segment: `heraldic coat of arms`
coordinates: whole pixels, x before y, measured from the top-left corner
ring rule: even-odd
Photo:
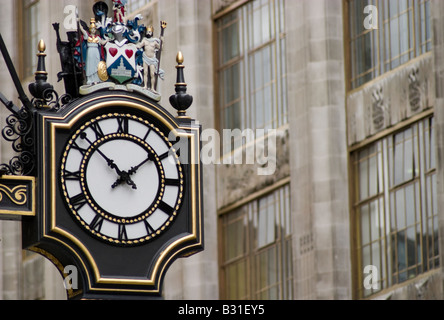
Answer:
[[[77,13],[77,31],[68,32],[68,42],[61,42],[58,23],[54,25],[58,38],[58,49],[62,61],[63,71],[59,73],[59,80],[64,79],[67,92],[72,96],[84,95],[103,89],[125,89],[131,91],[137,91],[146,95],[155,100],[160,101],[160,96],[157,91],[159,78],[164,80],[164,72],[160,67],[160,60],[164,39],[164,31],[167,26],[166,22],[161,21],[161,34],[159,38],[154,37],[154,30],[152,26],[147,27],[140,23],[142,16],[138,15],[132,20],[126,19],[126,7],[128,0],[113,0],[113,15],[108,17],[109,7],[105,2],[101,1],[96,2],[93,7],[94,17],[89,20],[89,24],[79,18]]]

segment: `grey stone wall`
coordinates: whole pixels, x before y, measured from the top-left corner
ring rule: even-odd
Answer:
[[[158,4],[158,18],[167,22],[168,26],[165,32],[165,48],[162,54],[162,67],[167,73],[165,81],[161,85],[162,100],[161,104],[173,114],[178,114],[169,104],[168,99],[174,92],[176,80],[176,56],[178,51],[183,52],[185,69],[185,80],[188,85],[188,93],[192,95],[194,99],[193,104],[187,113],[190,117],[197,120],[206,129],[215,127],[213,92],[213,70],[211,2],[207,0],[160,0]],[[176,261],[168,271],[165,280],[165,299],[188,299],[195,300],[218,299],[219,295],[218,276],[218,251],[215,176],[215,168],[212,164],[203,167],[204,209],[205,251],[192,257]]]
[[[431,6],[433,37],[433,52],[434,66],[435,90],[435,99],[434,112],[436,141],[437,171],[437,199],[439,211],[438,216],[439,235],[440,255],[440,270],[442,279],[444,255],[444,168],[443,164],[444,154],[444,81],[444,2],[437,0],[431,0]],[[444,298],[443,284],[441,279],[439,283],[440,287],[438,296],[439,300]]]
[[[348,193],[344,71],[342,9],[342,0],[291,1],[287,0],[286,7],[288,81],[288,94],[290,121],[290,156],[292,217],[294,234],[295,299],[351,299],[351,283]]]

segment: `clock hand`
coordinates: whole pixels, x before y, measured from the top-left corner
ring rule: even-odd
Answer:
[[[114,160],[109,159],[101,150],[97,148],[97,152],[106,160],[109,167],[117,172],[117,173],[120,177],[122,174],[122,172],[114,162]],[[91,145],[93,144],[88,138],[86,133],[84,131],[80,136],[81,139],[85,140]]]
[[[118,167],[114,162],[115,161],[110,159],[98,148],[97,147],[97,151],[107,162],[109,167],[115,170],[119,176],[117,180],[112,186],[113,190],[115,188],[122,183],[126,183],[136,190],[137,188],[136,184],[131,180],[130,175],[129,173],[125,171],[121,171]],[[94,144],[88,139],[86,131],[85,133],[84,131],[80,136],[81,139],[86,140],[90,145]],[[139,165],[140,166],[143,164]]]
[[[132,167],[130,171],[127,173],[130,175],[132,175],[136,173],[139,168],[143,166],[143,165],[149,161],[150,161],[150,154],[148,154],[148,156],[145,160],[135,167]]]
[[[149,153],[148,156],[145,160],[135,167],[132,167],[130,171],[126,172],[126,171],[121,172],[120,176],[112,186],[113,189],[117,187],[119,185],[126,182],[128,185],[132,186],[132,187],[135,191],[137,188],[136,184],[131,180],[130,176],[136,173],[139,168],[141,167],[150,160]]]
[[[132,186],[132,189],[137,190],[137,186],[136,185],[131,179],[129,173],[128,173],[125,171],[123,171],[120,176],[112,186],[113,189],[123,183],[127,183],[128,185]]]

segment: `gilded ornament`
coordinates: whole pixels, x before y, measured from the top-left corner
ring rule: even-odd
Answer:
[[[100,61],[98,65],[98,75],[100,80],[104,82],[108,81],[109,77],[107,70],[107,66],[105,61]]]

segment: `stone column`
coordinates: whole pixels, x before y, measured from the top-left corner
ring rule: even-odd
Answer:
[[[292,215],[294,248],[295,299],[351,299],[349,219],[345,102],[342,0],[324,0],[300,1],[286,0],[288,84],[288,99],[290,122]]]
[[[211,23],[211,2],[207,0],[163,0],[158,2],[158,15],[160,20],[165,20],[168,24],[165,34],[165,46],[162,55],[162,67],[167,73],[166,78],[161,85],[162,100],[161,104],[173,114],[178,114],[169,104],[169,96],[174,94],[174,85],[176,81],[176,56],[178,51],[182,51],[185,61],[185,80],[188,85],[188,93],[194,97],[194,103],[186,114],[202,123],[203,129],[214,128],[213,77]],[[215,185],[216,181],[214,165],[204,166],[203,176],[204,196],[204,222],[205,251],[189,258],[176,261],[166,274],[165,285],[165,291],[166,299],[188,299],[195,300],[218,299],[218,262],[216,196]]]
[[[433,31],[433,38],[434,64],[435,68],[434,72],[435,80],[436,94],[434,110],[434,120],[436,144],[437,182],[437,189],[438,217],[439,238],[440,256],[440,264],[441,272],[444,271],[444,267],[442,261],[444,261],[444,210],[441,209],[444,208],[444,167],[442,159],[444,159],[444,73],[444,2],[437,0],[431,0],[431,15]]]

